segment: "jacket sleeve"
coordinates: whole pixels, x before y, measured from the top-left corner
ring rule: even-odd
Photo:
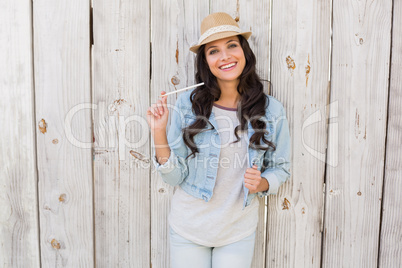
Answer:
[[[290,154],[291,144],[289,130],[289,126],[285,110],[281,104],[280,114],[276,118],[275,122],[276,126],[276,130],[273,136],[276,147],[276,151],[269,150],[264,153],[264,161],[266,164],[266,169],[261,173],[261,177],[266,178],[269,184],[269,190],[260,192],[257,193],[259,197],[263,197],[269,195],[277,194],[279,187],[286,181],[290,178]]]
[[[156,159],[155,152],[155,148],[152,149],[153,153],[151,158],[156,169],[161,176],[164,182],[173,186],[180,184],[188,175],[188,167],[187,162],[185,159],[187,155],[187,148],[183,141],[182,134],[182,129],[184,125],[184,118],[181,106],[183,95],[182,93],[178,98],[174,107],[170,112],[171,116],[171,122],[170,127],[168,131],[167,137],[169,146],[171,151],[168,160],[161,166]]]

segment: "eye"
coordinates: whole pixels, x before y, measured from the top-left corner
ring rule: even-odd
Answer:
[[[234,48],[238,46],[236,45],[238,44],[232,43],[231,44],[230,43],[228,47],[230,48]]]
[[[209,54],[210,55],[212,55],[216,53],[217,51],[218,50],[214,49],[210,51]]]

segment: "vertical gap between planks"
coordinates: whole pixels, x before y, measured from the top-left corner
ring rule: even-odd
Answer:
[[[266,267],[266,263],[265,261],[266,257],[267,243],[268,239],[267,238],[267,228],[268,210],[268,196],[265,196],[264,199],[264,231],[263,235],[264,239],[263,248],[263,266],[261,267],[265,268]]]
[[[35,60],[34,54],[35,50],[34,49],[34,13],[33,11],[34,7],[33,0],[30,1],[31,21],[31,49],[32,47],[31,54],[31,68],[32,80],[31,89],[32,95],[31,93],[32,99],[32,114],[33,136],[34,164],[35,168],[34,177],[36,177],[36,188],[35,190],[37,207],[37,211],[36,215],[37,219],[37,229],[38,239],[37,239],[39,255],[39,264],[42,268],[41,257],[41,245],[40,224],[40,220],[39,185],[38,161],[37,143],[36,118],[36,107],[35,84],[35,65],[34,58]]]
[[[272,95],[271,88],[271,81],[272,59],[272,30],[273,2],[275,0],[270,0],[269,3],[269,35],[268,46],[269,44],[268,51],[269,62],[268,83],[268,95]],[[263,248],[263,267],[265,268],[267,265],[266,261],[267,257],[268,239],[268,214],[269,196],[265,197],[264,224],[264,240],[265,240]]]
[[[268,81],[268,94],[271,95],[271,79],[272,61],[272,22],[273,10],[272,12],[273,4],[273,0],[270,0],[269,5],[269,17],[269,37],[268,42],[269,46],[268,51],[268,56],[270,61],[269,64],[269,69],[268,76],[269,74]]]
[[[149,219],[149,254],[150,268],[152,268],[152,180],[151,182],[152,176],[152,152],[153,154],[152,148],[152,144],[153,142],[150,131],[148,135],[149,141],[150,164],[149,175],[149,190],[148,194],[149,198],[149,210],[150,208]],[[149,78],[148,99],[149,101],[148,106],[151,106],[151,94],[152,88],[151,90],[152,72],[152,0],[148,0],[149,2],[149,19],[148,23],[149,31]]]
[[[91,115],[90,119],[91,127],[91,132],[92,136],[91,139],[92,143],[91,150],[92,175],[92,216],[93,222],[92,226],[93,246],[93,264],[96,268],[96,228],[95,230],[96,222],[95,211],[96,207],[95,198],[95,186],[96,188],[95,179],[95,165],[93,155],[94,157],[94,109],[91,109]],[[89,83],[90,97],[91,105],[94,106],[93,99],[93,48],[94,42],[93,19],[93,1],[91,0],[89,2]]]
[[[387,111],[387,115],[385,125],[385,130],[384,157],[383,176],[383,180],[381,196],[381,203],[379,228],[378,241],[377,265],[378,268],[380,264],[380,259],[381,255],[380,254],[381,238],[383,210],[383,206],[384,202],[383,199],[384,195],[386,171],[387,147],[387,143],[389,115],[389,108],[391,87],[392,55],[393,28],[394,8],[394,0],[392,0],[391,15],[391,20],[390,18],[391,23],[390,36],[390,48],[389,65],[388,88]]]
[[[332,60],[333,52],[332,54],[333,44],[333,0],[330,0],[330,40],[329,45],[330,43],[329,56],[329,62],[328,85],[326,95],[327,93],[327,103],[326,107],[327,111],[325,115],[326,117],[326,129],[327,137],[325,155],[325,161],[323,179],[323,202],[321,215],[321,229],[320,227],[321,235],[321,250],[320,263],[320,267],[323,267],[324,243],[325,239],[324,235],[325,233],[324,229],[325,227],[325,215],[327,192],[327,185],[326,181],[327,171],[328,163],[327,165],[328,153],[329,132],[330,122],[330,111],[329,107],[331,99],[331,88]]]

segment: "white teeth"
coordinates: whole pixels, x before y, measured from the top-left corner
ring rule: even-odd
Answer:
[[[235,65],[237,63],[232,63],[221,67],[221,69],[226,69],[231,67]]]

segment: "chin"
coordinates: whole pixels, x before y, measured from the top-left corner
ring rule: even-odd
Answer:
[[[230,77],[226,77],[219,79],[226,82],[234,81],[238,81],[240,76],[241,75],[237,75],[237,76]]]

